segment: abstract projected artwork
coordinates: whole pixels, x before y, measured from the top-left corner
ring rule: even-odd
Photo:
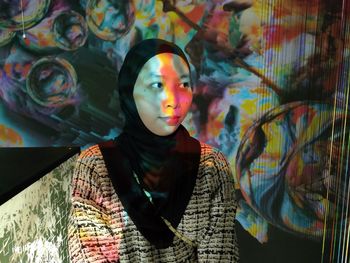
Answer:
[[[57,0],[0,0],[0,145],[13,147],[85,145],[112,138],[119,134],[123,125],[123,116],[119,109],[117,75],[126,53],[135,43],[148,38],[161,38],[175,43],[185,50],[192,67],[194,99],[191,111],[185,125],[193,136],[222,150],[229,160],[234,175],[239,203],[237,219],[246,233],[260,244],[268,244],[272,238],[271,229],[276,229],[287,236],[295,236],[321,245],[320,257],[323,262],[349,262],[350,229],[349,224],[350,205],[349,166],[349,87],[350,1],[298,0],[85,0],[77,1]]]

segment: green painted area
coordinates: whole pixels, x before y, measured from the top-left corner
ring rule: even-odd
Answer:
[[[70,182],[76,158],[76,155],[59,166],[16,196],[0,206],[0,262],[5,263],[9,262],[20,263],[33,263],[52,262],[56,263],[65,262],[69,262],[67,246],[67,226],[70,207]]]

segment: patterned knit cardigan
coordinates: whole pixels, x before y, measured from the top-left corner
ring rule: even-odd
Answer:
[[[238,249],[234,225],[236,206],[233,187],[233,179],[227,162],[222,153],[206,144],[201,143],[201,155],[197,179],[191,199],[176,230],[197,244],[196,250],[175,235],[172,246],[162,249],[157,249],[147,241],[137,229],[133,222],[124,209],[114,189],[110,179],[99,147],[95,145],[82,152],[77,161],[72,181],[72,210],[70,215],[68,235],[69,253],[72,262],[129,262],[133,263],[144,262],[238,262]]]

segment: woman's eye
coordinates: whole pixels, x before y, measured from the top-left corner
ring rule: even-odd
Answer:
[[[185,82],[181,84],[181,87],[186,88],[190,88],[191,87],[189,82]]]
[[[163,85],[161,82],[158,82],[151,84],[152,89],[153,88],[160,89],[164,86]]]

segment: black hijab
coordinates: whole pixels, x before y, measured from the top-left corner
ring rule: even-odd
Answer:
[[[174,235],[165,224],[161,218],[162,215],[176,228],[180,222],[192,194],[197,176],[200,157],[200,145],[198,141],[190,136],[186,129],[181,124],[175,132],[167,136],[159,136],[154,134],[146,128],[139,116],[133,96],[133,88],[140,71],[146,62],[151,58],[162,53],[173,53],[183,58],[189,67],[186,56],[180,48],[172,43],[159,39],[146,39],[132,47],[126,56],[118,76],[118,84],[121,108],[125,115],[125,125],[122,133],[112,142],[99,144],[101,149],[108,171],[117,194],[128,214],[138,229],[148,241],[158,248],[163,248],[171,245]],[[145,194],[144,189],[150,193],[152,201]],[[152,182],[151,186],[145,182]]]

